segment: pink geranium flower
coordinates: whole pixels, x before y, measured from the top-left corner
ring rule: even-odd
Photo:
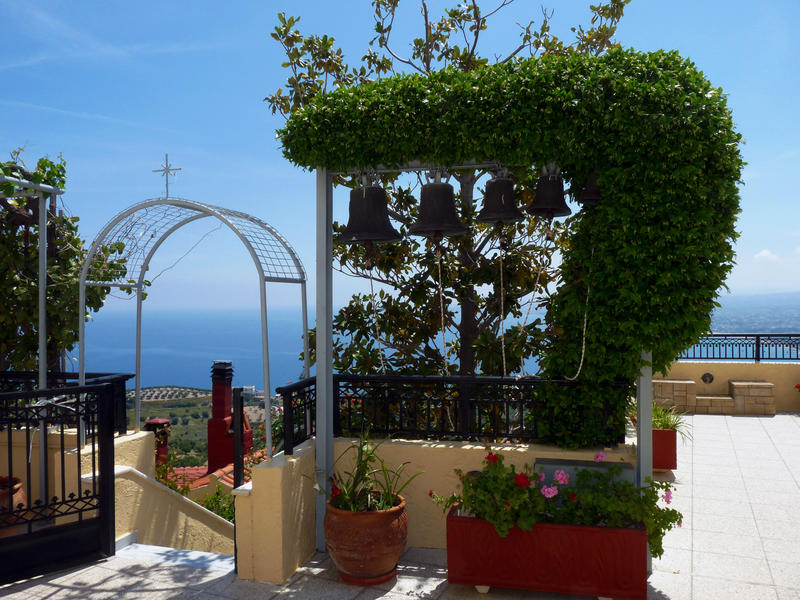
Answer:
[[[550,486],[543,486],[541,489],[541,493],[547,498],[552,498],[558,494],[558,488],[554,484]]]
[[[597,463],[604,461],[606,457],[605,453],[601,451],[596,454],[595,455],[593,460]]]
[[[544,482],[545,478],[545,474],[543,472],[539,472],[541,473],[538,473],[539,479],[540,482]]]
[[[672,495],[672,491],[668,490],[662,495],[662,499],[664,499],[668,505],[671,503]]]
[[[559,484],[564,485],[568,485],[570,477],[565,471],[561,470],[556,470],[554,474],[554,480]]]

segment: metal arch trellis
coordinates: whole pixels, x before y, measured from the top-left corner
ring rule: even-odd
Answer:
[[[151,260],[162,243],[173,233],[185,225],[202,218],[213,217],[232,230],[250,253],[259,276],[261,313],[262,357],[265,397],[265,416],[269,419],[270,411],[269,351],[268,344],[266,282],[300,283],[304,350],[304,374],[308,378],[309,369],[308,326],[305,270],[295,251],[280,233],[270,225],[251,215],[226,208],[174,197],[147,200],[132,206],[116,215],[101,231],[93,241],[82,267],[80,282],[79,315],[85,315],[86,286],[107,286],[133,289],[137,297],[136,352],[136,387],[135,416],[137,430],[141,417],[141,341],[142,293],[146,284],[145,278]],[[113,280],[106,280],[95,267],[99,249],[117,242],[123,242],[127,272]],[[85,379],[85,321],[80,317],[79,330],[79,376],[81,385]],[[266,447],[271,456],[271,427],[265,425]]]

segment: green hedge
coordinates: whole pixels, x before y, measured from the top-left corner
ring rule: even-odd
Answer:
[[[674,52],[641,53],[617,49],[600,56],[548,56],[461,73],[449,69],[426,76],[404,75],[319,96],[311,105],[294,113],[279,134],[286,157],[296,165],[341,170],[378,165],[399,165],[415,160],[447,166],[471,161],[496,161],[521,171],[553,161],[559,165],[568,185],[581,183],[594,168],[599,175],[604,200],[595,208],[582,210],[572,219],[569,246],[563,255],[563,283],[547,316],[555,336],[542,364],[550,377],[574,375],[580,361],[587,284],[590,290],[585,358],[581,373],[582,391],[553,391],[548,402],[563,425],[543,433],[545,438],[570,447],[602,443],[604,433],[574,417],[584,409],[602,405],[603,395],[592,392],[592,383],[617,379],[632,383],[641,366],[641,350],[652,349],[655,370],[661,369],[708,330],[715,298],[733,264],[736,215],[739,210],[737,186],[742,165],[736,133],[722,92],[712,86],[695,66]],[[625,390],[611,398],[616,408],[610,424],[616,434],[622,432]]]

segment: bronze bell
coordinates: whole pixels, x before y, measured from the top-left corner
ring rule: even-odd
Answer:
[[[338,238],[337,242],[346,243],[388,242],[401,240],[402,236],[391,226],[388,214],[386,192],[382,188],[374,186],[356,188],[350,192],[349,215],[347,226]]]
[[[598,178],[596,173],[592,173],[578,194],[576,200],[580,203],[587,207],[596,206],[600,201],[602,197],[598,184]]]
[[[531,203],[526,209],[528,213],[536,217],[542,217],[550,219],[556,217],[568,216],[572,213],[565,200],[564,186],[563,179],[559,176],[549,175],[545,175],[538,178],[535,197]]]
[[[454,236],[466,234],[470,230],[460,222],[456,210],[453,186],[447,183],[439,182],[422,185],[420,199],[419,218],[409,229],[409,234],[435,238],[445,236]]]
[[[476,221],[482,223],[509,223],[523,219],[524,215],[518,208],[514,199],[514,185],[512,180],[507,178],[492,178],[486,185],[486,190],[484,196],[483,208],[476,217]]]

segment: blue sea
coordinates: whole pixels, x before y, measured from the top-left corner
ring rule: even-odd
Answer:
[[[145,306],[143,311],[142,340],[142,386],[176,385],[211,389],[210,370],[214,360],[232,360],[234,369],[234,386],[252,385],[263,390],[261,355],[260,316],[258,310],[158,310]],[[723,307],[716,310],[712,318],[712,332],[800,332],[800,293],[743,297],[728,297],[723,300]],[[135,373],[135,308],[132,302],[128,310],[104,309],[93,316],[86,329],[87,371]],[[302,375],[302,329],[300,309],[271,309],[268,314],[269,346],[271,389],[298,380]],[[77,370],[77,347],[73,352],[73,370]],[[535,362],[526,366],[530,374],[536,371]],[[314,316],[309,314],[309,324],[314,325]]]
[[[144,306],[142,323],[142,360],[141,373],[143,386],[173,385],[211,389],[210,371],[214,360],[229,360],[233,362],[235,386],[253,385],[258,389],[263,389],[260,316],[259,311],[155,310]],[[136,328],[135,307],[131,305],[130,310],[100,310],[86,326],[86,372],[135,372],[135,342]],[[268,315],[270,382],[273,394],[275,387],[301,379],[303,366],[300,356],[303,348],[301,314],[299,309],[270,309]],[[73,364],[76,371],[78,351],[75,347]],[[313,316],[309,316],[310,326],[314,325]],[[131,379],[129,388],[135,384]]]

